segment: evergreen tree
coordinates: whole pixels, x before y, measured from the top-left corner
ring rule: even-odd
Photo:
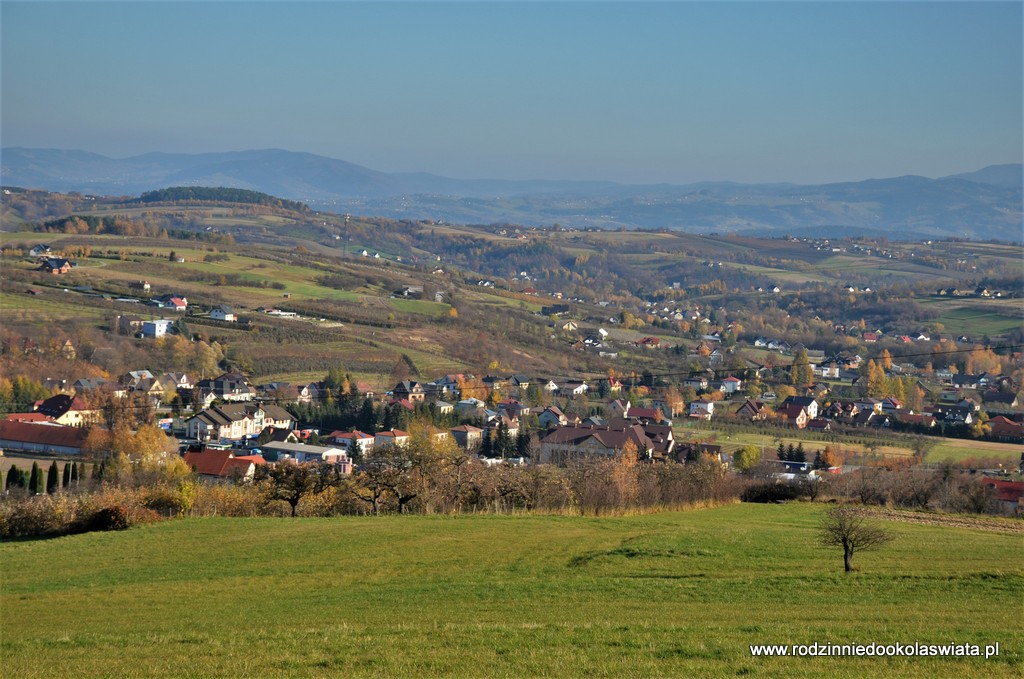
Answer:
[[[362,456],[357,439],[354,435],[350,440],[346,451],[349,458],[354,463],[357,461],[361,461]]]
[[[530,437],[524,428],[520,427],[515,440],[515,448],[518,457],[529,457],[530,449]]]
[[[778,459],[784,461],[788,459],[786,452],[785,445],[780,441],[777,448],[777,455]]]
[[[70,481],[77,486],[81,477],[79,467],[82,463],[77,462],[72,464]]]
[[[786,450],[786,455],[785,460],[792,461],[796,459],[796,451],[795,447],[792,443],[788,443]]]
[[[46,492],[49,494],[54,494],[60,491],[60,473],[55,459],[51,464],[48,471],[46,483]]]
[[[358,428],[362,431],[370,435],[374,434],[378,431],[377,420],[377,416],[372,399],[366,397],[362,404],[358,420]]]
[[[796,448],[794,453],[791,459],[798,462],[806,462],[806,455],[804,449],[803,443],[801,441]]]
[[[33,462],[30,475],[29,484],[29,492],[34,495],[39,494],[43,494],[45,491],[45,481],[38,463]]]
[[[814,470],[819,470],[827,468],[827,466],[824,461],[822,457],[822,453],[819,449],[815,455],[812,466]]]
[[[480,456],[488,458],[494,457],[494,443],[489,430],[485,429],[483,433],[480,451]]]
[[[14,488],[20,487],[21,472],[16,465],[12,465],[8,471],[5,488],[5,490],[10,491]]]
[[[62,487],[67,490],[70,487],[72,470],[74,463],[67,463],[63,466],[62,481]]]
[[[500,420],[497,428],[494,449],[495,456],[503,458],[507,457],[511,448],[511,440],[507,426],[504,420]]]

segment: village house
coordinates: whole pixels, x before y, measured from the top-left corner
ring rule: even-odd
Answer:
[[[649,459],[654,450],[654,445],[640,425],[633,425],[621,428],[603,427],[565,426],[553,430],[541,439],[541,448],[540,461],[544,463],[561,464],[572,458],[590,456],[613,457],[631,445],[641,459]]]
[[[391,430],[383,431],[375,433],[374,449],[381,449],[389,446],[402,447],[408,444],[410,437],[409,433],[401,430],[393,429]]]
[[[722,380],[721,390],[725,393],[731,395],[737,393],[742,387],[742,380],[734,376],[730,376]]]
[[[406,400],[412,403],[422,402],[425,398],[425,391],[423,387],[419,382],[413,381],[401,381],[392,390],[392,397],[397,400]]]
[[[812,418],[809,417],[805,407],[794,403],[784,404],[777,409],[777,414],[783,424],[794,427],[798,429],[804,429]]]
[[[35,258],[43,257],[48,255],[51,251],[50,245],[44,244],[37,244],[30,249],[28,253],[30,257]]]
[[[194,470],[199,480],[208,483],[221,483],[236,482],[249,483],[253,481],[256,467],[267,463],[261,455],[236,456],[231,450],[222,450],[206,449],[198,452],[192,451],[187,452],[184,457],[185,464]]]
[[[295,422],[292,416],[283,408],[270,404],[264,405],[253,403],[244,402],[240,403],[226,403],[208,408],[185,421],[186,437],[198,440],[240,440],[244,438],[257,436],[267,427],[290,430],[294,428]]]
[[[913,426],[918,428],[931,429],[936,426],[936,420],[934,416],[929,414],[921,414],[899,413],[896,418],[902,423]]]
[[[631,404],[628,399],[615,399],[609,403],[609,410],[615,415],[622,417],[627,417]]]
[[[713,401],[700,400],[691,403],[689,409],[689,417],[693,419],[706,420],[711,420],[714,414],[715,406],[715,402]]]
[[[0,449],[9,452],[17,452],[65,455],[81,455],[87,434],[85,430],[78,427],[64,426],[6,420],[0,420]]]
[[[302,443],[280,442],[272,442],[261,445],[261,449],[268,454],[276,454],[279,460],[284,459],[291,459],[300,464],[311,463],[322,463],[335,465],[340,473],[348,475],[352,472],[352,460],[348,457],[346,449],[332,446],[315,446]]]
[[[213,320],[228,322],[236,322],[237,317],[230,306],[224,305],[220,305],[213,308],[210,313],[210,318]]]
[[[798,405],[806,410],[807,419],[813,419],[818,417],[819,413],[819,407],[817,402],[813,397],[807,396],[789,396],[780,405],[780,410],[785,407],[792,405]]]
[[[141,335],[143,338],[154,339],[167,335],[172,327],[174,322],[167,319],[151,320],[143,321],[141,325]]]
[[[352,450],[353,440],[355,443],[356,449],[360,454],[364,456],[372,452],[375,440],[374,436],[358,430],[354,430],[350,432],[346,432],[338,430],[333,432],[326,437],[326,441],[331,444],[343,447],[346,451]]]
[[[982,401],[987,406],[1000,406],[1010,408],[1016,408],[1019,404],[1016,393],[1003,392],[992,390],[988,390],[982,393]]]
[[[38,270],[56,275],[64,274],[69,272],[73,268],[74,264],[68,260],[63,258],[45,258],[42,262]]]
[[[771,412],[762,401],[756,400],[747,400],[735,411],[735,415],[740,418],[751,421],[763,421],[768,419],[772,416]]]
[[[518,400],[510,399],[497,403],[497,409],[498,413],[507,415],[508,417],[517,419],[530,413],[531,408]]]
[[[201,380],[197,385],[201,398],[211,394],[215,399],[234,402],[251,401],[255,396],[255,389],[243,374],[236,372],[229,372],[214,378]]]
[[[170,295],[162,295],[151,299],[150,304],[165,309],[169,309],[183,313],[187,311],[188,303],[187,298]]]
[[[589,388],[585,381],[568,381],[563,384],[559,390],[559,396],[570,398],[586,394]]]
[[[551,406],[544,409],[538,416],[538,422],[541,428],[548,429],[568,424],[568,418],[557,406]]]
[[[481,445],[483,433],[483,429],[470,425],[460,425],[449,430],[456,444],[461,448],[468,450],[474,450]]]
[[[36,404],[36,411],[61,425],[77,427],[81,427],[100,421],[102,416],[101,411],[88,405],[85,400],[77,396],[73,397],[66,394],[59,394]]]
[[[1000,441],[1012,443],[1019,443],[1024,442],[1024,425],[1018,422],[1015,422],[1004,416],[999,415],[991,418],[988,423],[991,438]]]

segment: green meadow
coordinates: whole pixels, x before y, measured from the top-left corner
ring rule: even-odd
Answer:
[[[820,676],[1019,677],[1024,667],[1022,612],[1024,597],[1024,537],[1019,522],[996,522],[994,530],[887,522],[897,539],[881,551],[856,555],[857,572],[844,575],[839,551],[817,545],[815,535],[823,504],[731,505],[711,509],[611,518],[556,516],[430,516],[311,519],[183,519],[117,532],[2,544],[0,672],[3,676],[388,677],[563,677]],[[816,643],[1001,644],[998,658],[850,657],[754,658],[748,645]]]

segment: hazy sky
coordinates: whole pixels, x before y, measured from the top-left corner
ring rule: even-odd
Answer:
[[[631,183],[709,180],[818,182],[911,174],[939,176],[1022,159],[1022,2],[951,2],[647,3],[571,2],[350,3],[346,2],[17,2],[2,0],[2,145],[78,149],[119,157],[152,151],[195,152],[277,148],[322,154],[387,171],[424,171],[464,178],[606,179]]]

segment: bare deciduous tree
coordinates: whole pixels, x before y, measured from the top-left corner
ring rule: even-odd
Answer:
[[[822,520],[819,533],[819,541],[824,546],[842,546],[844,553],[844,565],[846,573],[852,571],[852,559],[855,553],[882,547],[893,539],[892,534],[883,528],[868,523],[862,511],[852,507],[841,506],[832,509],[825,514]]]

